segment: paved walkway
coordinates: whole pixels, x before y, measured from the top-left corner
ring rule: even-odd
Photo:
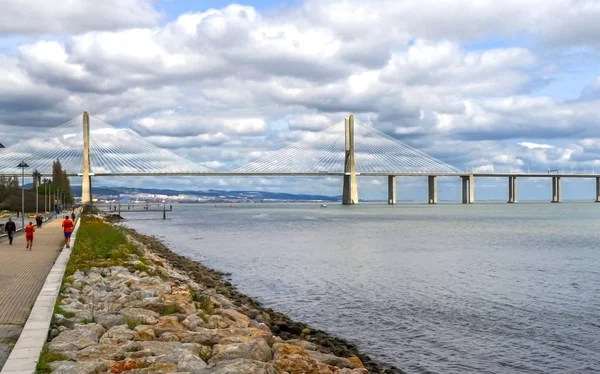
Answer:
[[[54,262],[60,253],[64,239],[60,218],[52,221],[44,223],[41,229],[36,229],[32,251],[26,250],[25,236],[21,234],[15,236],[12,246],[8,244],[8,239],[0,239],[0,328],[9,325],[21,327],[26,321],[38,295]]]

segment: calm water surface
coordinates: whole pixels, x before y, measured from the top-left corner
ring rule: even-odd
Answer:
[[[216,269],[232,273],[232,280],[240,290],[281,312],[356,343],[361,350],[378,360],[396,365],[410,373],[600,373],[600,205],[591,203],[551,204],[481,204],[467,205],[365,205],[347,208],[331,203],[326,209],[312,204],[243,204],[230,209],[228,205],[177,205],[167,221],[158,220],[160,213],[129,214],[128,225],[143,232],[156,234],[175,251]]]

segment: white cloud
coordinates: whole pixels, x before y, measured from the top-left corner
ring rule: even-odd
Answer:
[[[559,99],[549,89],[542,94],[536,91],[551,79],[559,79],[570,51],[577,49],[596,51],[600,23],[592,22],[600,16],[597,2],[584,0],[478,2],[464,1],[310,0],[278,11],[262,12],[250,6],[233,5],[203,12],[181,14],[169,23],[158,24],[159,16],[149,0],[126,0],[112,7],[74,0],[52,5],[53,12],[46,12],[49,2],[11,1],[12,8],[0,15],[0,33],[55,35],[26,39],[13,53],[0,55],[0,122],[7,128],[24,123],[34,126],[57,124],[85,109],[109,122],[134,128],[153,142],[223,170],[253,160],[340,121],[352,111],[357,118],[461,168],[484,170],[497,167],[513,170],[572,162],[590,165],[600,156],[596,139],[600,138],[600,81],[596,78],[577,90],[582,98],[570,101]],[[31,22],[14,23],[27,8],[36,8],[26,15]]]
[[[151,0],[106,0],[98,1],[76,0],[52,1],[24,0],[0,0],[0,34],[47,34],[77,32],[82,32],[90,30],[101,30],[135,26],[148,26],[155,25],[160,15],[153,9]]]
[[[517,143],[521,146],[530,149],[551,149],[555,147],[553,146],[548,144],[544,144],[529,142],[519,142],[521,143]]]

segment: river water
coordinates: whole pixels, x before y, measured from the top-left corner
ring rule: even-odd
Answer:
[[[156,234],[173,250],[219,270],[232,273],[232,281],[241,291],[290,316],[353,342],[372,358],[395,365],[410,373],[600,373],[600,205],[591,203],[539,204],[477,204],[472,205],[451,204],[389,206],[376,204],[345,207],[333,203],[323,209],[317,204],[237,204],[231,208],[227,205],[176,205],[166,221],[159,220],[160,213],[125,214],[128,225],[144,233]]]

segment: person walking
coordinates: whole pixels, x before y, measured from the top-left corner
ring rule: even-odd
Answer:
[[[36,220],[37,228],[41,228],[43,220],[42,216],[39,214],[38,214],[35,219]]]
[[[70,219],[68,215],[67,215],[63,221],[62,224],[65,240],[65,246],[70,249],[70,240],[71,236],[74,226],[74,222]]]
[[[9,240],[9,244],[12,245],[14,237],[14,235],[16,231],[16,226],[14,222],[13,223],[12,218],[9,217],[8,220],[5,225],[5,232],[7,233]]]
[[[30,250],[31,252],[32,248],[32,245],[34,237],[35,227],[31,221],[30,221],[28,225],[24,228],[27,243],[26,248]]]

